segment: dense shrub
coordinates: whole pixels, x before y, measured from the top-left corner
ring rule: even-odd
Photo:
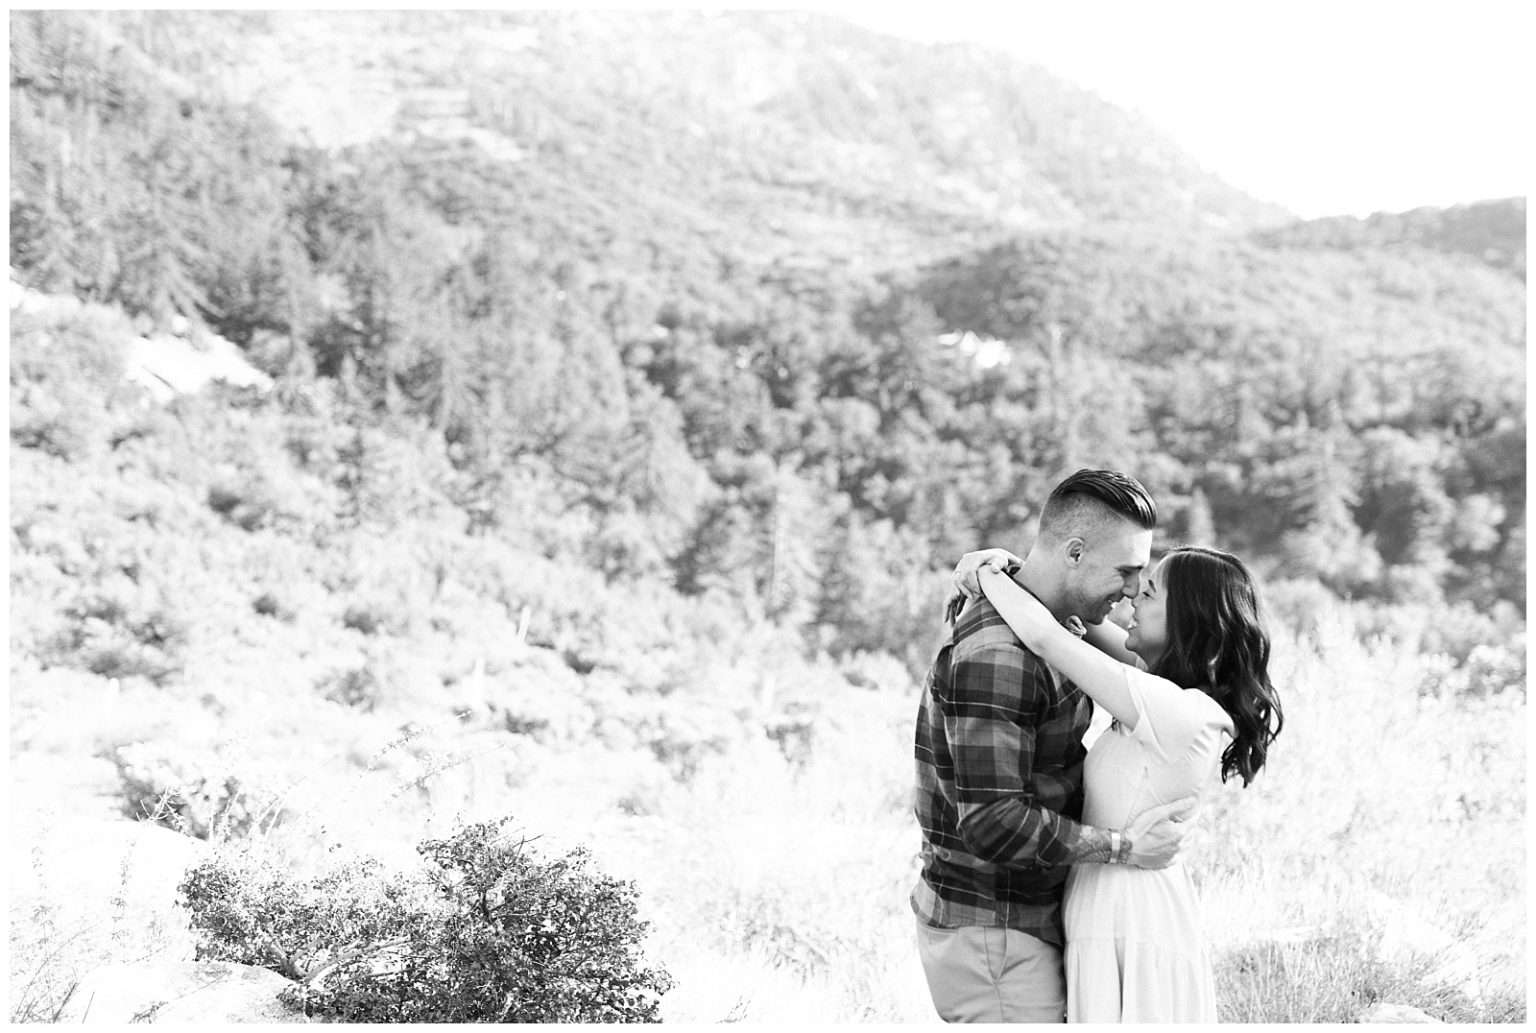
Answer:
[[[767,737],[777,745],[787,760],[795,764],[802,765],[808,761],[813,754],[817,739],[818,712],[812,707],[801,703],[791,703],[783,713],[774,716],[765,722],[764,730]]]
[[[1510,642],[1498,645],[1486,644],[1475,646],[1465,660],[1459,662],[1450,654],[1441,653],[1428,655],[1424,660],[1420,691],[1427,694],[1445,694],[1454,696],[1491,695],[1524,688],[1527,672],[1524,635],[1520,635]]]
[[[406,420],[386,420],[379,426],[365,425],[366,415],[349,414],[350,433],[338,433],[330,476],[338,493],[340,517],[346,525],[391,528],[413,521],[455,520],[446,491],[453,474],[442,439],[421,422]],[[297,455],[305,446],[297,436],[289,438],[288,449]]]
[[[77,303],[70,297],[46,298],[32,294],[34,312],[23,311],[13,317],[9,373],[13,382],[27,382],[84,391],[98,398],[114,392],[126,373],[125,344],[134,335],[131,324],[121,311],[104,306]]]
[[[246,532],[272,528],[292,531],[306,526],[323,524],[330,515],[325,511],[329,501],[310,478],[298,476],[268,453],[247,458],[236,468],[227,467],[219,471],[218,478],[208,489],[206,499],[209,508]]]
[[[283,999],[311,1016],[346,1022],[624,1022],[657,1020],[659,997],[672,986],[667,972],[645,965],[638,949],[648,926],[637,918],[634,887],[591,871],[581,849],[554,860],[541,860],[505,830],[510,818],[468,826],[444,840],[428,840],[417,848],[426,863],[416,871],[386,872],[376,861],[344,862],[312,878],[298,879],[253,856],[218,852],[190,870],[181,887],[199,943],[197,958],[265,966],[297,981]]]
[[[376,708],[385,690],[381,677],[374,665],[366,665],[337,673],[323,683],[323,695],[325,699],[343,706],[371,712]]]
[[[212,750],[188,750],[157,743],[135,743],[110,750],[108,757],[116,766],[122,785],[121,813],[133,819],[148,819],[200,839],[244,837],[259,825],[268,826],[286,817],[279,805],[250,791],[246,780],[227,760]]]
[[[890,654],[882,652],[857,652],[842,660],[838,669],[844,680],[850,684],[867,690],[903,693],[910,692],[914,684],[915,673],[921,673],[921,668],[915,672]]]
[[[132,335],[132,327],[120,312],[99,306],[49,299],[39,313],[18,313],[12,326],[9,369],[11,386],[11,436],[18,444],[70,460],[81,459],[106,438],[107,430],[103,417],[104,403],[120,389],[126,371],[125,344]]]
[[[1413,653],[1444,654],[1456,665],[1468,664],[1479,650],[1515,651],[1523,654],[1525,630],[1524,613],[1510,604],[1496,601],[1484,607],[1474,607],[1468,603],[1394,605],[1336,604],[1333,609],[1347,615],[1350,626],[1361,639],[1382,636],[1396,643],[1400,650]]]
[[[296,614],[292,607],[270,591],[265,591],[252,600],[252,610],[258,614],[275,618],[286,623],[290,623],[295,619]]]
[[[407,633],[411,626],[410,614],[403,604],[372,598],[351,602],[342,615],[342,625],[367,635],[386,635],[399,636]]]
[[[10,430],[11,438],[23,447],[36,449],[64,459],[75,460],[87,455],[94,440],[91,421],[83,418],[78,408],[70,406],[44,389],[29,385],[12,389]]]
[[[363,654],[361,663],[330,672],[319,680],[316,687],[322,698],[341,705],[366,712],[406,705],[424,700],[431,702],[442,685],[441,677],[426,659],[410,655],[408,651],[370,644]]]
[[[1271,619],[1315,640],[1320,628],[1340,619],[1342,607],[1339,598],[1315,579],[1274,578],[1264,584],[1262,601]]]
[[[176,607],[145,592],[111,582],[95,591],[84,593],[64,609],[65,625],[51,636],[42,652],[47,665],[77,667],[108,678],[142,677],[160,685],[183,673],[190,633],[186,620]]]
[[[740,716],[723,703],[706,699],[674,696],[656,702],[638,721],[635,727],[638,738],[649,747],[656,760],[665,766],[673,779],[681,783],[688,783],[708,760],[727,756],[749,733]]]
[[[541,742],[580,741],[587,735],[597,719],[593,706],[586,696],[584,680],[570,669],[559,655],[548,649],[530,648],[505,667],[488,668],[482,701],[502,727],[514,734],[531,736]]]

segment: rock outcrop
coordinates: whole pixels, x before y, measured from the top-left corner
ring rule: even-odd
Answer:
[[[29,812],[23,807],[12,814],[8,909],[12,963],[12,1013],[32,1021],[48,1019],[90,971],[110,963],[140,960],[163,964],[191,962],[195,946],[186,911],[177,904],[177,888],[187,868],[207,853],[208,844],[149,823],[90,818],[62,818],[52,812]]]
[[[1356,1021],[1360,1023],[1421,1023],[1442,1024],[1440,1020],[1429,1015],[1421,1010],[1407,1005],[1384,1002],[1378,1002],[1363,1013]]]
[[[140,1022],[198,1023],[286,1023],[311,1021],[278,1001],[278,995],[291,981],[268,969],[231,963],[203,962],[196,963],[114,964],[95,969],[84,978],[58,1021],[66,1023],[101,1023],[122,1024]]]
[[[160,960],[190,960],[193,946],[185,912],[176,905],[176,888],[188,868],[207,853],[207,844],[148,822],[18,815],[13,829],[10,880],[12,922],[26,921],[32,912],[45,907],[50,921],[62,935],[135,940],[133,945],[157,948]]]

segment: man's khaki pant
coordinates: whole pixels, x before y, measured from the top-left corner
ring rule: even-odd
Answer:
[[[937,929],[917,920],[919,951],[935,1007],[940,1017],[947,1022],[993,1022],[1060,1023],[1065,1021],[1065,990],[1061,950],[1029,934],[1010,929],[969,926],[955,929]]]

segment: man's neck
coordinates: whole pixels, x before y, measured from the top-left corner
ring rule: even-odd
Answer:
[[[1066,620],[1070,614],[1066,607],[1065,594],[1059,581],[1045,565],[1037,559],[1032,552],[1026,559],[1018,573],[1012,576],[1015,582],[1035,596],[1041,603],[1047,607],[1058,622]]]

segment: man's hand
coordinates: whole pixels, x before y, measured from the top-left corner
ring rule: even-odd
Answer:
[[[978,571],[984,567],[990,567],[998,572],[1009,573],[1017,571],[1022,565],[1020,558],[1003,549],[987,549],[964,554],[955,569],[952,579],[954,589],[967,598],[974,598],[982,594],[977,575]]]
[[[1125,864],[1146,869],[1159,869],[1167,867],[1176,859],[1183,839],[1189,829],[1182,821],[1194,811],[1199,797],[1194,795],[1149,809],[1124,830],[1123,835],[1130,841],[1130,849]]]

